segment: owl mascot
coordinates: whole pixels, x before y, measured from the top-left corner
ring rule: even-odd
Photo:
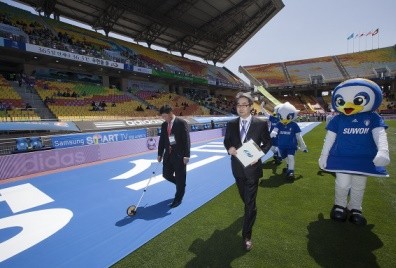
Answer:
[[[335,202],[330,214],[332,220],[345,222],[349,215],[349,221],[357,225],[366,225],[367,221],[362,213],[362,203],[368,176],[384,177],[389,176],[384,166],[390,163],[387,135],[385,130],[387,127],[381,117],[375,112],[382,102],[382,93],[380,88],[376,83],[365,79],[358,78],[347,80],[337,86],[333,91],[332,102],[333,109],[339,113],[331,120],[326,128],[327,132],[319,161],[320,169],[336,173],[335,186]]]
[[[269,115],[269,120],[268,118],[269,124],[269,132],[271,133],[272,131],[280,120],[279,119],[278,111],[279,107],[283,104],[279,104],[274,107],[273,115]],[[279,154],[278,147],[277,137],[272,137],[271,140],[272,145],[270,149],[273,153],[273,157],[275,161],[275,163],[280,164],[282,160],[282,159]]]
[[[299,111],[293,105],[287,102],[278,106],[278,115],[280,120],[270,134],[271,138],[277,138],[278,149],[281,159],[287,158],[287,168],[283,169],[288,179],[292,181],[294,180],[295,154],[298,148],[305,152],[308,151],[304,141],[301,135],[301,130],[297,123],[292,120],[296,119]]]

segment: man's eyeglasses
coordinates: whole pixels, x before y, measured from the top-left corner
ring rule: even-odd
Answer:
[[[239,108],[246,108],[250,106],[249,104],[237,104],[236,107]]]

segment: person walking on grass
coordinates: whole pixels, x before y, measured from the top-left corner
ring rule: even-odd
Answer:
[[[271,139],[269,133],[268,123],[261,120],[251,115],[253,100],[250,93],[239,92],[236,97],[236,107],[239,117],[228,122],[227,125],[224,140],[224,145],[229,155],[231,155],[231,166],[233,175],[235,179],[239,194],[244,204],[244,218],[242,230],[243,245],[246,251],[251,250],[253,246],[252,239],[252,231],[256,218],[257,212],[256,201],[259,179],[263,176],[262,163],[261,159],[257,160],[246,167],[237,159],[237,149],[241,147],[243,143],[251,139],[262,149],[264,153],[267,153],[271,146]]]

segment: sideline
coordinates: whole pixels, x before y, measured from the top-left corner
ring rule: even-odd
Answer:
[[[96,161],[94,162],[90,162],[72,166],[60,168],[52,170],[44,171],[32,174],[25,175],[6,179],[0,180],[0,185],[8,183],[13,182],[29,179],[45,175],[55,174],[56,173],[63,172],[80,168],[103,164],[104,163],[108,163],[116,160],[120,160],[132,157],[144,155],[153,153],[153,151],[155,151],[156,153],[157,148],[154,150],[149,150],[147,151],[133,154],[120,156],[103,160]],[[218,138],[213,138],[211,139],[192,142],[191,145],[204,142],[211,142],[209,141],[220,139]],[[31,153],[36,153],[34,152],[28,152]],[[52,150],[56,150],[58,149],[54,149]]]

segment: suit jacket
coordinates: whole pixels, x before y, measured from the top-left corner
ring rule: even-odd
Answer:
[[[252,139],[256,144],[260,146],[264,153],[268,152],[271,146],[271,139],[269,133],[268,127],[268,123],[262,120],[252,116],[251,124],[246,135],[246,140]],[[255,164],[248,166],[245,168],[239,160],[235,156],[231,156],[231,162],[232,170],[234,177],[260,178],[263,176],[262,165],[261,159]],[[227,150],[231,147],[240,148],[242,145],[240,134],[240,117],[229,121],[227,124],[224,140],[224,145]]]
[[[190,137],[187,122],[181,118],[175,117],[172,127],[171,132],[175,137],[176,144],[171,146],[172,148],[172,152],[181,157],[190,157],[190,146],[191,148]],[[166,121],[161,124],[161,131],[158,148],[158,155],[163,156],[165,151],[165,157],[169,156],[169,152],[170,144],[167,130],[168,124]]]

